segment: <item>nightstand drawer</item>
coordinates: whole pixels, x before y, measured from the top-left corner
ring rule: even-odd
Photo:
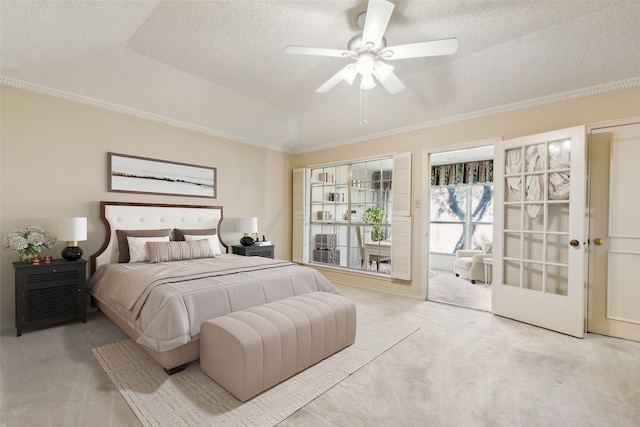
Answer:
[[[250,246],[234,245],[232,247],[232,253],[234,254],[246,256],[257,256],[270,258],[274,259],[274,245],[264,246],[254,245]]]

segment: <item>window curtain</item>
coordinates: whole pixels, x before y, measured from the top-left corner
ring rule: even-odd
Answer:
[[[446,186],[463,184],[489,183],[493,182],[493,160],[480,161],[445,165],[432,166],[431,171],[431,186]]]

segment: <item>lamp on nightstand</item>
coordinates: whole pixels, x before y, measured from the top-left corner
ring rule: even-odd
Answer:
[[[244,237],[240,238],[240,243],[244,246],[250,246],[254,244],[254,239],[249,234],[255,233],[257,237],[258,227],[257,217],[238,217],[236,223],[236,231],[244,232]]]
[[[62,256],[65,260],[72,261],[78,260],[82,257],[83,253],[82,249],[78,245],[78,241],[87,241],[87,218],[83,217],[67,217],[65,218],[58,218],[57,227],[57,239],[61,241],[67,241],[67,247],[64,248],[62,252]]]

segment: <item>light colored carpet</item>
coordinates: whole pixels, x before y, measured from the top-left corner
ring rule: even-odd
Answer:
[[[272,426],[280,422],[416,331],[420,327],[395,319],[364,319],[359,316],[355,343],[339,352],[246,402],[242,403],[200,371],[199,362],[193,362],[183,371],[170,376],[136,344],[130,339],[92,349],[94,355],[143,425],[148,426],[218,426],[230,425],[254,426]]]
[[[429,275],[428,288],[428,300],[453,304],[487,311],[491,311],[491,287],[478,280],[474,285],[467,279],[457,277],[451,272],[431,270]]]

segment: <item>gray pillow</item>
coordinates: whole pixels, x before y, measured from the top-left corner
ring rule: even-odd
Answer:
[[[118,261],[120,263],[128,263],[130,259],[129,247],[127,237],[160,237],[171,236],[171,229],[156,229],[154,230],[116,230],[116,234],[118,242],[118,250],[119,248]]]

